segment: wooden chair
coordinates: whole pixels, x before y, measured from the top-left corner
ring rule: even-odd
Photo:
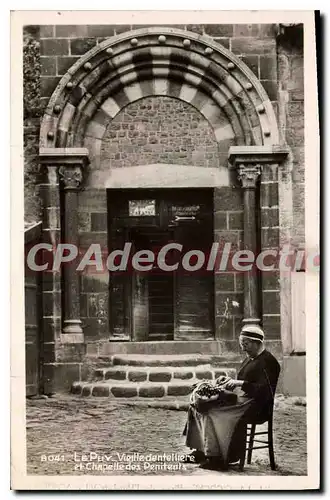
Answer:
[[[257,426],[262,424],[248,423],[246,424],[245,433],[246,438],[245,441],[246,443],[240,461],[239,467],[241,472],[243,471],[247,452],[247,463],[251,465],[252,454],[253,450],[259,449],[263,449],[268,448],[269,454],[269,459],[271,470],[276,470],[276,466],[275,462],[273,440],[273,408],[271,414],[267,422],[268,427],[266,431],[257,431],[256,433]],[[263,440],[255,439],[255,436],[268,436]],[[257,446],[253,445],[258,442]]]

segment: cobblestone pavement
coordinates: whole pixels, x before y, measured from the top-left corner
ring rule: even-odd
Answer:
[[[49,399],[27,401],[27,452],[28,474],[57,475],[120,475],[124,474],[165,475],[206,475],[211,473],[193,464],[186,465],[178,462],[178,455],[187,453],[182,433],[186,417],[185,411],[134,406],[135,402],[121,401],[105,398],[83,398],[67,396],[59,396]],[[306,432],[306,410],[303,399],[295,398],[286,398],[279,396],[276,402],[274,430],[275,434],[275,452],[278,469],[275,473],[271,471],[268,464],[267,451],[263,450],[254,451],[253,464],[245,466],[244,475],[303,475],[307,473]],[[164,461],[153,461],[152,455],[165,453],[170,456],[165,469]],[[228,475],[240,474],[236,465],[229,470],[218,474]],[[84,462],[82,455],[94,454]],[[134,455],[131,461],[127,455]],[[140,461],[137,457],[145,459]]]

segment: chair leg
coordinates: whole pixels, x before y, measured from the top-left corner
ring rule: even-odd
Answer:
[[[268,422],[268,442],[269,454],[269,458],[271,470],[276,470],[275,458],[274,455],[273,436],[273,423],[271,418]]]
[[[244,432],[243,443],[244,441],[244,446],[242,446],[242,452],[239,464],[239,469],[242,473],[243,472],[245,463],[246,453],[246,447],[247,431],[247,427],[245,424]]]
[[[250,432],[249,442],[248,446],[247,463],[250,464],[251,464],[252,455],[254,440],[254,438],[256,426],[255,424],[252,424]]]

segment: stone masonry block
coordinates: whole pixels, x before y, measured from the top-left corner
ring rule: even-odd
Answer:
[[[243,199],[242,190],[237,188],[226,187],[223,187],[215,189],[214,202],[215,206],[215,210],[229,210],[236,211],[243,210]]]
[[[233,36],[233,34],[234,26],[230,24],[206,24],[208,25],[204,25],[205,34],[206,34],[213,37],[229,37]]]
[[[259,33],[259,24],[235,24],[233,28],[233,36],[236,37],[257,37]]]
[[[127,372],[124,370],[115,370],[111,369],[105,371],[105,378],[106,380],[110,379],[119,380],[125,380],[127,376]]]
[[[82,362],[86,353],[86,347],[84,343],[80,344],[66,344],[57,346],[56,351],[56,361],[61,363],[68,362]]]
[[[280,312],[280,296],[279,291],[263,291],[262,296],[262,306],[263,314],[279,314]]]
[[[213,379],[213,374],[211,371],[205,370],[196,370],[195,374],[197,379],[202,380],[204,379],[211,380]]]
[[[262,249],[273,248],[279,248],[279,236],[280,236],[278,228],[262,228],[261,231],[261,245]]]
[[[96,39],[94,38],[79,38],[70,40],[71,54],[74,55],[83,55],[96,45]]]
[[[264,55],[260,56],[259,65],[260,63],[260,78],[263,80],[270,80],[277,81],[277,59],[275,54],[273,55]]]
[[[44,292],[43,295],[43,316],[48,317],[52,317],[55,313],[59,313],[61,309],[61,293],[59,292]],[[60,314],[56,314],[56,316],[58,315]]]
[[[188,24],[186,27],[187,30],[195,33],[202,34],[204,33],[204,26],[202,25],[193,25]]]
[[[40,25],[40,38],[52,38],[54,35],[54,28],[56,28],[52,25]]]
[[[90,25],[86,26],[87,30],[87,35],[90,37],[110,37],[114,35],[115,33],[116,26],[114,25]]]
[[[146,381],[147,379],[147,372],[145,371],[141,371],[133,370],[135,371],[130,371],[128,374],[128,380],[130,381],[137,382]]]
[[[55,36],[59,38],[71,38],[82,37],[87,36],[88,32],[88,26],[86,25],[56,25],[55,28]]]
[[[240,57],[243,62],[248,66],[257,77],[258,79],[259,77],[259,56],[253,55],[249,55],[251,56],[242,56]]]
[[[277,208],[265,208],[261,210],[261,223],[262,227],[267,227],[278,226],[279,224],[279,209]]]
[[[168,387],[167,394],[169,396],[182,396],[190,394],[192,390],[192,385],[174,385],[170,384]]]
[[[95,232],[106,231],[107,231],[108,225],[108,215],[105,211],[105,213],[91,213],[91,231]]]
[[[216,42],[229,50],[230,46],[230,39],[226,37],[222,37],[220,38],[214,38],[214,42],[215,40]]]
[[[63,56],[57,58],[57,74],[60,75],[64,75],[68,70],[79,58],[80,57],[76,57],[68,56],[70,57]]]
[[[91,396],[92,391],[93,387],[94,386],[88,385],[84,385],[86,386],[83,386],[81,395],[85,397],[87,396]]]
[[[152,382],[168,382],[171,380],[172,376],[170,372],[164,372],[158,371],[160,372],[151,372],[149,375],[149,381]]]
[[[44,342],[42,345],[42,350],[43,362],[46,363],[54,363],[56,359],[55,347],[55,343],[53,342]]]
[[[81,395],[82,393],[82,384],[78,382],[74,382],[71,387],[71,393],[75,395]]]
[[[165,396],[165,388],[162,386],[147,385],[139,387],[138,393],[139,397],[145,397],[156,398]]]
[[[123,33],[130,30],[131,28],[131,26],[129,25],[115,25],[115,31],[116,35]],[[134,29],[133,25],[132,28],[133,29]]]
[[[253,54],[258,54],[262,55],[269,54],[276,54],[276,43],[275,39],[259,39],[244,37],[238,38],[233,38],[231,42],[231,50],[236,54],[246,55]]]
[[[184,380],[193,378],[194,375],[193,372],[189,371],[177,371],[173,373],[173,378],[175,379],[179,379]]]
[[[111,387],[111,393],[116,397],[136,397],[137,395],[137,386],[118,386],[120,385]]]
[[[44,342],[54,342],[59,336],[61,332],[61,318],[47,317],[48,318],[43,318],[42,322],[43,338]]]
[[[221,230],[223,229],[227,229],[227,212],[216,212],[214,215],[214,228],[217,229]]]
[[[66,39],[42,39],[40,42],[40,49],[41,55],[49,56],[64,55],[68,55],[69,53],[69,41]]]
[[[41,85],[40,86],[41,96],[44,97],[50,97],[55,89],[60,79],[60,78],[56,77],[44,76],[40,78]]]
[[[278,206],[278,184],[276,183],[267,183],[263,184],[263,182],[260,187],[260,204],[262,208],[267,208],[275,206]]]
[[[110,393],[110,387],[106,385],[95,385],[92,390],[92,396],[103,397],[109,397]]]
[[[229,212],[228,214],[229,224],[229,228],[230,230],[234,229],[242,230],[243,228],[244,219],[243,216],[244,216],[243,212]]]
[[[264,88],[268,96],[271,101],[277,101],[278,99],[278,85],[276,81],[274,80],[260,80],[260,81]]]
[[[268,339],[280,339],[281,337],[281,318],[279,314],[277,315],[268,316],[263,314],[262,325],[265,332],[265,337]]]
[[[50,76],[55,76],[56,74],[56,57],[42,57],[40,58],[41,66],[41,75]]]
[[[45,363],[43,367],[43,376],[44,394],[53,394],[57,392],[70,392],[73,382],[78,381],[80,377],[80,363],[47,364]]]

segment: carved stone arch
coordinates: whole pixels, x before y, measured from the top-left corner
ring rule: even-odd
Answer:
[[[144,97],[160,95],[178,98],[194,106],[209,122],[213,128],[218,143],[234,139],[236,145],[254,146],[267,146],[279,144],[279,135],[275,114],[271,103],[261,83],[248,67],[235,55],[217,43],[212,42],[206,37],[177,29],[153,27],[132,31],[107,39],[80,58],[62,78],[50,99],[41,124],[40,147],[77,147],[85,145],[85,138],[90,137],[97,143],[103,136],[107,123],[126,105]]]

